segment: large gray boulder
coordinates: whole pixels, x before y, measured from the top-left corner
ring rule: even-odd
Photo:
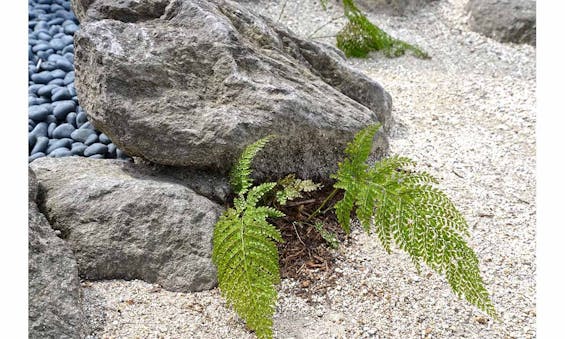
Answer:
[[[42,188],[41,201],[42,210],[52,222],[52,227],[60,231],[74,252],[78,263],[80,276],[88,280],[109,279],[138,279],[162,285],[165,289],[184,292],[206,290],[214,287],[216,283],[216,271],[211,259],[213,227],[223,209],[219,205],[196,193],[177,180],[148,171],[144,166],[116,160],[93,159],[77,157],[38,159],[30,164]]]
[[[355,3],[365,10],[372,12],[379,13],[383,12],[388,14],[393,15],[401,16],[410,14],[416,12],[421,9],[425,6],[433,2],[437,2],[439,0],[356,0]]]
[[[91,10],[100,2],[112,7],[115,2],[98,0],[93,2],[76,0],[73,5],[82,16],[81,29],[75,36],[76,86],[80,102],[89,115],[94,126],[105,133],[127,154],[165,165],[201,168],[222,173],[227,172],[244,147],[264,136],[272,134],[278,135],[255,160],[256,176],[262,178],[280,177],[294,171],[298,176],[324,180],[336,170],[346,144],[362,127],[379,122],[390,128],[391,97],[378,83],[347,66],[342,53],[329,45],[303,40],[283,27],[246,9],[241,5],[230,1],[214,0],[171,0],[163,12],[154,11],[150,20],[144,11],[141,19],[132,23],[132,17],[108,16],[112,19],[102,19],[100,10]],[[388,147],[385,133],[376,137],[375,154],[382,155]],[[123,3],[143,3],[147,0]]]
[[[468,22],[471,29],[486,36],[502,42],[525,43],[536,46],[536,4],[535,0],[469,0],[466,6],[466,10],[471,14]]]
[[[72,251],[62,239],[58,238],[45,217],[39,210],[35,201],[37,193],[37,183],[33,172],[29,171],[28,252],[28,324],[29,338],[84,338],[84,318],[77,264]]]

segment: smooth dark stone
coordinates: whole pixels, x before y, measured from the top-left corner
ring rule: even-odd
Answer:
[[[99,154],[96,154],[89,156],[89,158],[98,159],[103,159],[105,158],[104,155]]]
[[[49,138],[53,138],[53,132],[57,126],[57,124],[55,123],[50,123],[47,130],[47,135]]]
[[[56,118],[60,120],[64,120],[65,119],[67,114],[76,110],[76,104],[74,101],[70,100],[66,100],[64,101],[60,101],[53,103],[53,114]]]
[[[47,147],[46,154],[48,154],[59,148],[63,147],[69,149],[71,149],[70,148],[72,144],[72,139],[66,139],[68,138],[57,140]]]
[[[66,120],[67,123],[73,125],[73,127],[77,128],[76,120],[77,114],[74,112],[72,112],[67,115]]]
[[[57,51],[61,50],[67,46],[68,45],[61,39],[52,39],[49,44],[50,44],[51,47]]]
[[[53,38],[54,39],[59,39],[65,36],[67,34],[63,33],[58,33],[54,35]]]
[[[72,63],[73,62],[69,60],[65,57],[55,60],[57,67],[58,68],[66,72],[73,72],[74,71],[74,67]],[[74,79],[74,75],[73,73],[73,77]]]
[[[108,147],[105,145],[101,143],[95,143],[91,145],[87,147],[87,148],[84,152],[84,156],[88,157],[95,154],[105,155],[108,151]]]
[[[59,78],[57,78],[52,80],[47,84],[54,84],[60,86],[64,86],[65,84],[64,85],[64,80]]]
[[[60,69],[55,69],[51,71],[53,78],[57,78],[64,79],[66,77],[67,73],[67,72]]]
[[[74,63],[74,54],[72,53],[65,53],[63,56],[69,61],[72,63]]]
[[[116,156],[116,154],[117,146],[115,144],[111,143],[109,144],[108,145],[108,154],[115,156]]]
[[[46,119],[50,112],[49,111],[45,106],[38,105],[36,106],[30,106],[28,115],[30,119],[31,119],[38,122]]]
[[[80,110],[79,111],[77,114],[77,116],[76,121],[78,127],[79,125],[82,129],[83,124],[87,122],[87,116],[85,112]]]
[[[51,54],[47,60],[55,63],[58,60],[64,59],[65,61],[69,61],[62,56],[63,55],[56,54],[52,54],[52,56]]]
[[[74,53],[74,45],[67,45],[62,51],[63,54],[70,53]],[[66,28],[65,29],[66,31]]]
[[[34,134],[37,138],[42,137],[47,137],[48,135],[48,123],[44,122],[39,122],[41,123],[38,123],[30,133],[30,134]]]
[[[74,88],[74,83],[71,83],[67,85],[67,88],[69,92],[72,96],[76,96],[77,94],[75,86]]]
[[[37,96],[31,95],[29,96],[28,97],[28,106],[38,105],[40,104],[36,101],[38,100]]]
[[[120,159],[129,159],[129,156],[124,152],[120,149],[117,149],[116,152],[117,158]]]
[[[76,141],[84,143],[91,135],[96,135],[96,131],[89,129],[77,129],[71,134],[71,138]]]
[[[80,129],[89,129],[93,130],[95,129],[89,121],[85,122],[82,126],[81,124]]]
[[[63,88],[57,90],[53,92],[52,99],[52,101],[57,101],[68,100],[72,99],[72,96],[67,89],[63,87]]]
[[[31,153],[32,155],[39,152],[45,153],[45,152],[47,149],[49,141],[49,138],[41,136],[39,137],[37,137],[37,141],[36,141],[35,145],[31,151]]]
[[[50,5],[54,2],[51,0],[37,0],[35,1],[39,4],[45,5],[46,4]],[[36,6],[37,9],[40,6]],[[48,7],[50,7],[49,5]]]
[[[55,12],[59,10],[64,10],[65,8],[59,4],[52,4],[50,8],[51,13],[52,12]]]
[[[67,10],[59,10],[58,12],[57,10],[55,14],[60,17],[71,20],[75,18],[74,14],[70,12]],[[66,8],[64,5],[62,6]]]
[[[33,127],[37,126],[36,125],[36,124],[33,120],[28,118],[28,124],[32,126]]]
[[[51,71],[57,68],[55,63],[47,61],[43,61],[45,62],[41,62],[40,67],[41,70],[50,71]]]
[[[40,97],[38,98],[37,98],[36,102],[38,103],[36,104],[43,105],[48,103],[51,101],[48,98]]]
[[[72,155],[71,151],[67,148],[62,147],[54,150],[48,154],[48,157],[52,157],[57,158],[63,157],[72,156]]]
[[[40,51],[45,51],[51,48],[51,47],[48,43],[42,42],[43,43],[39,43],[33,46],[32,49],[33,52],[36,53]]]
[[[72,133],[76,130],[74,126],[68,123],[64,123],[56,127],[54,131],[53,132],[53,138],[59,139],[66,138],[70,138]]]
[[[77,155],[82,156],[84,155],[84,151],[86,150],[88,146],[81,144],[76,146],[75,147],[73,143],[73,146],[71,150],[71,154],[73,155]]]
[[[35,32],[42,30],[49,30],[49,25],[44,21],[38,21],[36,25],[34,27],[34,31],[37,31]]]
[[[53,122],[55,123],[57,122],[57,118],[51,114],[49,114],[45,120],[45,122],[47,122],[49,124]]]
[[[60,32],[63,32],[63,28],[62,27],[58,25],[53,25],[55,26],[50,26],[49,31],[49,33],[53,35]]]
[[[53,80],[53,77],[50,72],[46,71],[42,71],[44,72],[37,73],[32,75],[31,78],[34,83],[39,84],[46,84]]]
[[[53,88],[54,89],[59,88],[59,86],[51,84],[52,85],[46,85],[40,88],[37,92],[38,95],[47,97],[51,97]]]
[[[28,134],[28,138],[29,150],[31,150],[34,146],[37,140],[36,136],[32,134]]]
[[[28,125],[28,132],[31,132],[32,131],[34,127],[32,125]]]
[[[52,26],[53,25],[60,25],[66,20],[62,18],[55,18],[49,21],[48,20],[48,25]],[[60,5],[59,7],[61,8],[57,8],[55,11],[59,9],[63,9]],[[50,6],[49,10],[52,11],[52,6]]]
[[[46,41],[50,41],[52,38],[53,37],[49,34],[45,32],[38,32],[37,35],[37,39],[43,40]]]
[[[35,84],[28,87],[28,93],[30,93],[37,94],[39,89],[43,87],[45,85],[41,84]]]
[[[54,50],[51,48],[45,51],[40,51],[36,53],[37,55],[37,57],[41,58],[43,60],[49,59],[47,58],[54,53]]]
[[[45,154],[41,152],[37,153],[36,153],[28,157],[28,162],[30,163],[35,160],[42,157],[45,157]]]
[[[65,85],[67,85],[73,82],[74,82],[75,78],[75,72],[73,71],[69,71],[71,72],[67,73],[64,79]]]
[[[87,138],[84,142],[85,145],[89,146],[97,142],[98,140],[98,136],[96,133],[87,137]]]
[[[102,133],[99,135],[99,139],[101,143],[106,144],[106,145],[111,143],[111,141],[107,135],[103,133]]]
[[[64,32],[67,34],[73,34],[80,28],[77,25],[73,24],[69,25],[64,26]]]

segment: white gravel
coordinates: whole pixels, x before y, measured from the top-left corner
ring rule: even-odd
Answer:
[[[440,0],[415,15],[404,18],[370,14],[371,19],[392,35],[417,44],[432,56],[432,60],[422,60],[409,56],[389,60],[378,53],[364,60],[349,60],[350,64],[381,83],[393,96],[393,115],[397,124],[391,140],[391,152],[414,158],[422,168],[441,179],[441,186],[465,215],[471,227],[472,238],[468,240],[479,256],[482,272],[502,321],[494,322],[472,306],[454,296],[443,278],[425,270],[419,276],[405,254],[397,251],[388,256],[378,245],[376,239],[356,230],[351,245],[338,250],[337,285],[326,294],[314,294],[309,301],[295,295],[301,287],[294,281],[284,280],[281,285],[275,321],[276,338],[534,338],[536,321],[535,204],[535,68],[536,50],[528,45],[502,44],[469,31],[464,12],[464,0]],[[234,312],[226,308],[218,290],[187,294],[156,290],[154,286],[140,281],[84,282],[85,305],[92,338],[253,338]],[[304,37],[332,17],[341,15],[340,8],[333,4],[326,13],[313,1],[288,0],[282,21]],[[247,5],[275,19],[279,16],[280,8],[277,3],[257,2]],[[340,26],[339,21],[320,30],[316,35],[335,35]],[[320,39],[333,44],[333,38]]]

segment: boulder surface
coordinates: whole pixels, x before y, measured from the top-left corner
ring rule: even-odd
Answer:
[[[82,300],[77,263],[71,249],[62,239],[58,238],[45,217],[39,210],[35,201],[38,186],[34,174],[30,169],[29,174],[28,247],[29,254],[28,259],[28,316],[29,320],[28,324],[29,338],[84,338],[84,318],[82,306]]]
[[[470,0],[465,7],[470,14],[469,25],[472,30],[499,41],[504,42],[525,43],[536,46],[536,4],[535,0]]]
[[[73,5],[81,20],[81,29],[75,36],[75,52],[76,84],[79,100],[89,115],[93,124],[129,155],[137,156],[158,164],[198,168],[226,173],[244,147],[267,135],[278,135],[258,156],[255,163],[255,175],[261,178],[281,177],[294,172],[300,177],[323,180],[336,170],[346,145],[357,131],[370,124],[381,122],[387,131],[391,123],[391,98],[381,85],[348,66],[340,50],[325,44],[303,40],[285,28],[264,17],[254,14],[238,3],[219,0],[171,0],[163,10],[145,11],[134,16],[109,15],[109,7],[128,6],[134,11],[144,3],[158,3],[150,0],[115,2],[98,0],[76,0]],[[375,154],[382,155],[388,147],[386,135],[382,131],[375,141]],[[104,4],[106,11],[96,10],[99,4]]]
[[[116,160],[92,159],[80,157],[42,158],[30,164],[42,188],[40,196],[42,209],[52,223],[53,228],[61,231],[63,238],[69,243],[77,259],[80,276],[88,280],[111,279],[139,279],[152,283],[158,283],[167,290],[189,292],[213,288],[216,283],[216,271],[211,259],[213,227],[222,210],[219,205],[196,193],[178,181],[164,176],[155,175],[144,166]]]

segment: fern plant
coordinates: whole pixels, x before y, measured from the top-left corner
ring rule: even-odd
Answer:
[[[412,52],[417,58],[428,59],[429,55],[417,47],[400,40],[394,38],[378,27],[370,22],[368,18],[358,9],[353,0],[343,0],[344,11],[348,22],[339,32],[336,37],[337,43],[337,47],[344,52],[347,57],[366,57],[370,51],[382,51],[388,57],[397,57],[405,54],[406,50]]]
[[[446,276],[448,282],[455,294],[465,299],[492,317],[498,318],[480,274],[477,256],[464,240],[469,234],[465,219],[446,195],[433,185],[438,183],[431,175],[411,169],[415,162],[405,157],[395,156],[381,160],[371,167],[366,162],[372,150],[374,136],[380,128],[379,124],[369,126],[357,133],[345,150],[346,157],[338,166],[338,171],[331,177],[336,180],[333,191],[308,218],[305,223],[309,222],[328,204],[338,191],[343,191],[343,198],[333,206],[341,227],[349,234],[351,217],[356,216],[367,233],[374,232],[385,250],[390,253],[392,242],[408,253],[419,271],[422,262],[435,271]],[[214,229],[212,258],[218,269],[218,280],[221,293],[259,338],[272,338],[273,317],[277,295],[276,286],[280,281],[276,242],[282,242],[281,232],[268,222],[268,218],[284,217],[283,213],[273,207],[260,205],[261,199],[276,187],[277,183],[269,182],[252,187],[251,166],[254,157],[272,137],[266,137],[246,148],[233,168],[230,181],[237,196],[233,202],[233,207],[227,209],[219,219]],[[283,189],[275,193],[275,198],[282,206],[286,201],[300,196],[300,192],[318,189],[319,185],[307,180],[300,180],[291,175],[278,182]],[[333,234],[324,230],[320,222],[316,221],[312,225],[332,247],[337,246],[337,240]]]
[[[246,148],[231,173],[231,183],[237,195],[233,203],[234,207],[226,210],[215,225],[213,237],[213,248],[212,259],[218,269],[218,278],[220,291],[227,301],[244,320],[249,328],[255,331],[259,338],[272,338],[272,318],[274,313],[277,294],[275,286],[280,280],[278,261],[278,252],[275,242],[282,241],[281,233],[266,219],[285,216],[282,212],[267,206],[257,206],[262,197],[274,188],[276,184],[272,182],[264,183],[251,188],[250,168],[253,158],[265,145],[272,137],[268,137],[260,140]]]
[[[407,252],[418,269],[421,261],[439,274],[445,274],[453,291],[491,316],[496,318],[496,313],[480,275],[477,256],[464,240],[464,236],[469,236],[467,224],[464,218],[447,196],[432,185],[438,182],[430,174],[407,169],[415,163],[408,158],[396,156],[381,160],[371,168],[365,163],[371,152],[374,136],[381,125],[377,124],[366,128],[359,132],[346,149],[346,158],[339,165],[338,171],[333,177],[336,181],[334,188],[345,190],[344,197],[335,206],[336,214],[340,223],[347,233],[350,231],[350,217],[353,211],[368,234],[373,229],[382,245],[389,253],[393,239],[399,248]]]

